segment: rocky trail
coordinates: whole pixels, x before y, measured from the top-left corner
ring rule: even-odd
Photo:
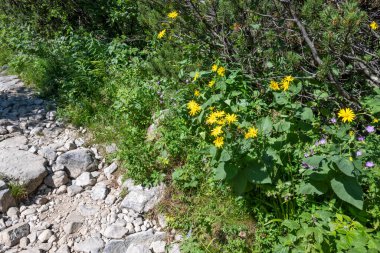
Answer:
[[[155,206],[163,196],[164,185],[148,189],[135,185],[132,180],[122,181],[116,160],[107,165],[103,155],[117,151],[115,146],[87,145],[86,129],[77,129],[56,119],[56,113],[54,104],[39,98],[15,76],[0,75],[0,252],[44,252],[65,253],[69,252],[148,253],[179,252],[178,242],[182,237],[171,232],[165,232],[165,220],[162,215],[150,220],[144,215]],[[126,192],[123,197],[120,192]]]

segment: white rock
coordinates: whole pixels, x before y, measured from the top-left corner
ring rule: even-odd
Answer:
[[[106,185],[102,184],[98,184],[94,186],[91,193],[91,196],[93,200],[104,200],[106,197],[109,191],[109,190]]]
[[[96,237],[92,237],[80,242],[75,243],[73,249],[78,252],[83,252],[90,253],[101,252],[102,248],[104,247],[104,243],[102,239]]]
[[[78,186],[91,186],[95,184],[96,183],[96,179],[92,176],[90,172],[83,172],[76,180],[75,184]]]
[[[106,238],[115,239],[119,239],[126,235],[128,233],[128,229],[125,227],[120,226],[116,225],[109,225],[105,230],[103,234]]]
[[[112,173],[113,173],[117,170],[118,166],[116,162],[113,162],[112,164],[104,169],[104,172],[107,178],[108,178],[108,180]]]
[[[47,229],[45,229],[45,231],[44,229],[38,237],[38,240],[44,243],[45,241],[46,243],[53,234],[53,232],[51,230]]]
[[[164,241],[154,241],[156,242],[152,242],[152,245],[151,243],[150,247],[153,251],[155,253],[165,253],[166,242]]]

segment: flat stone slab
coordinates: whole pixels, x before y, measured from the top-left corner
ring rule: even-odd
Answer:
[[[8,179],[16,181],[25,186],[27,192],[30,193],[34,191],[42,182],[47,173],[45,166],[46,160],[42,157],[33,154],[27,151],[19,150],[18,145],[24,145],[23,138],[21,137],[13,137],[0,142],[0,175]]]

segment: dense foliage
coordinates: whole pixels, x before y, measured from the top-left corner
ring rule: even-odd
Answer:
[[[16,73],[40,90],[41,95],[59,101],[61,116],[75,123],[90,126],[98,141],[116,142],[120,148],[117,158],[125,165],[125,175],[147,185],[165,182],[169,185],[167,197],[160,208],[166,215],[171,228],[180,229],[187,235],[182,245],[182,252],[376,252],[380,250],[379,168],[380,66],[380,2],[360,0],[326,1],[320,0],[274,0],[268,1],[248,0],[165,1],[161,0],[61,1],[3,0],[0,4],[0,65],[6,65],[10,73]]]

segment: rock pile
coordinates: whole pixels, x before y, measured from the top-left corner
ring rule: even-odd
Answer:
[[[164,189],[163,185],[148,189],[134,184],[132,180],[126,180],[123,184],[118,176],[118,165],[115,161],[107,166],[105,160],[98,152],[99,146],[86,147],[83,135],[85,130],[67,126],[57,120],[53,104],[38,98],[31,90],[26,88],[16,76],[0,76],[0,252],[51,252],[64,253],[68,252],[147,253],[179,252],[178,242],[182,237],[163,231],[166,222],[146,219],[143,214],[152,209],[161,199]],[[28,194],[29,198],[19,203],[13,196]],[[116,145],[104,147],[107,152],[116,152]],[[122,190],[128,193],[124,198],[119,197]]]

